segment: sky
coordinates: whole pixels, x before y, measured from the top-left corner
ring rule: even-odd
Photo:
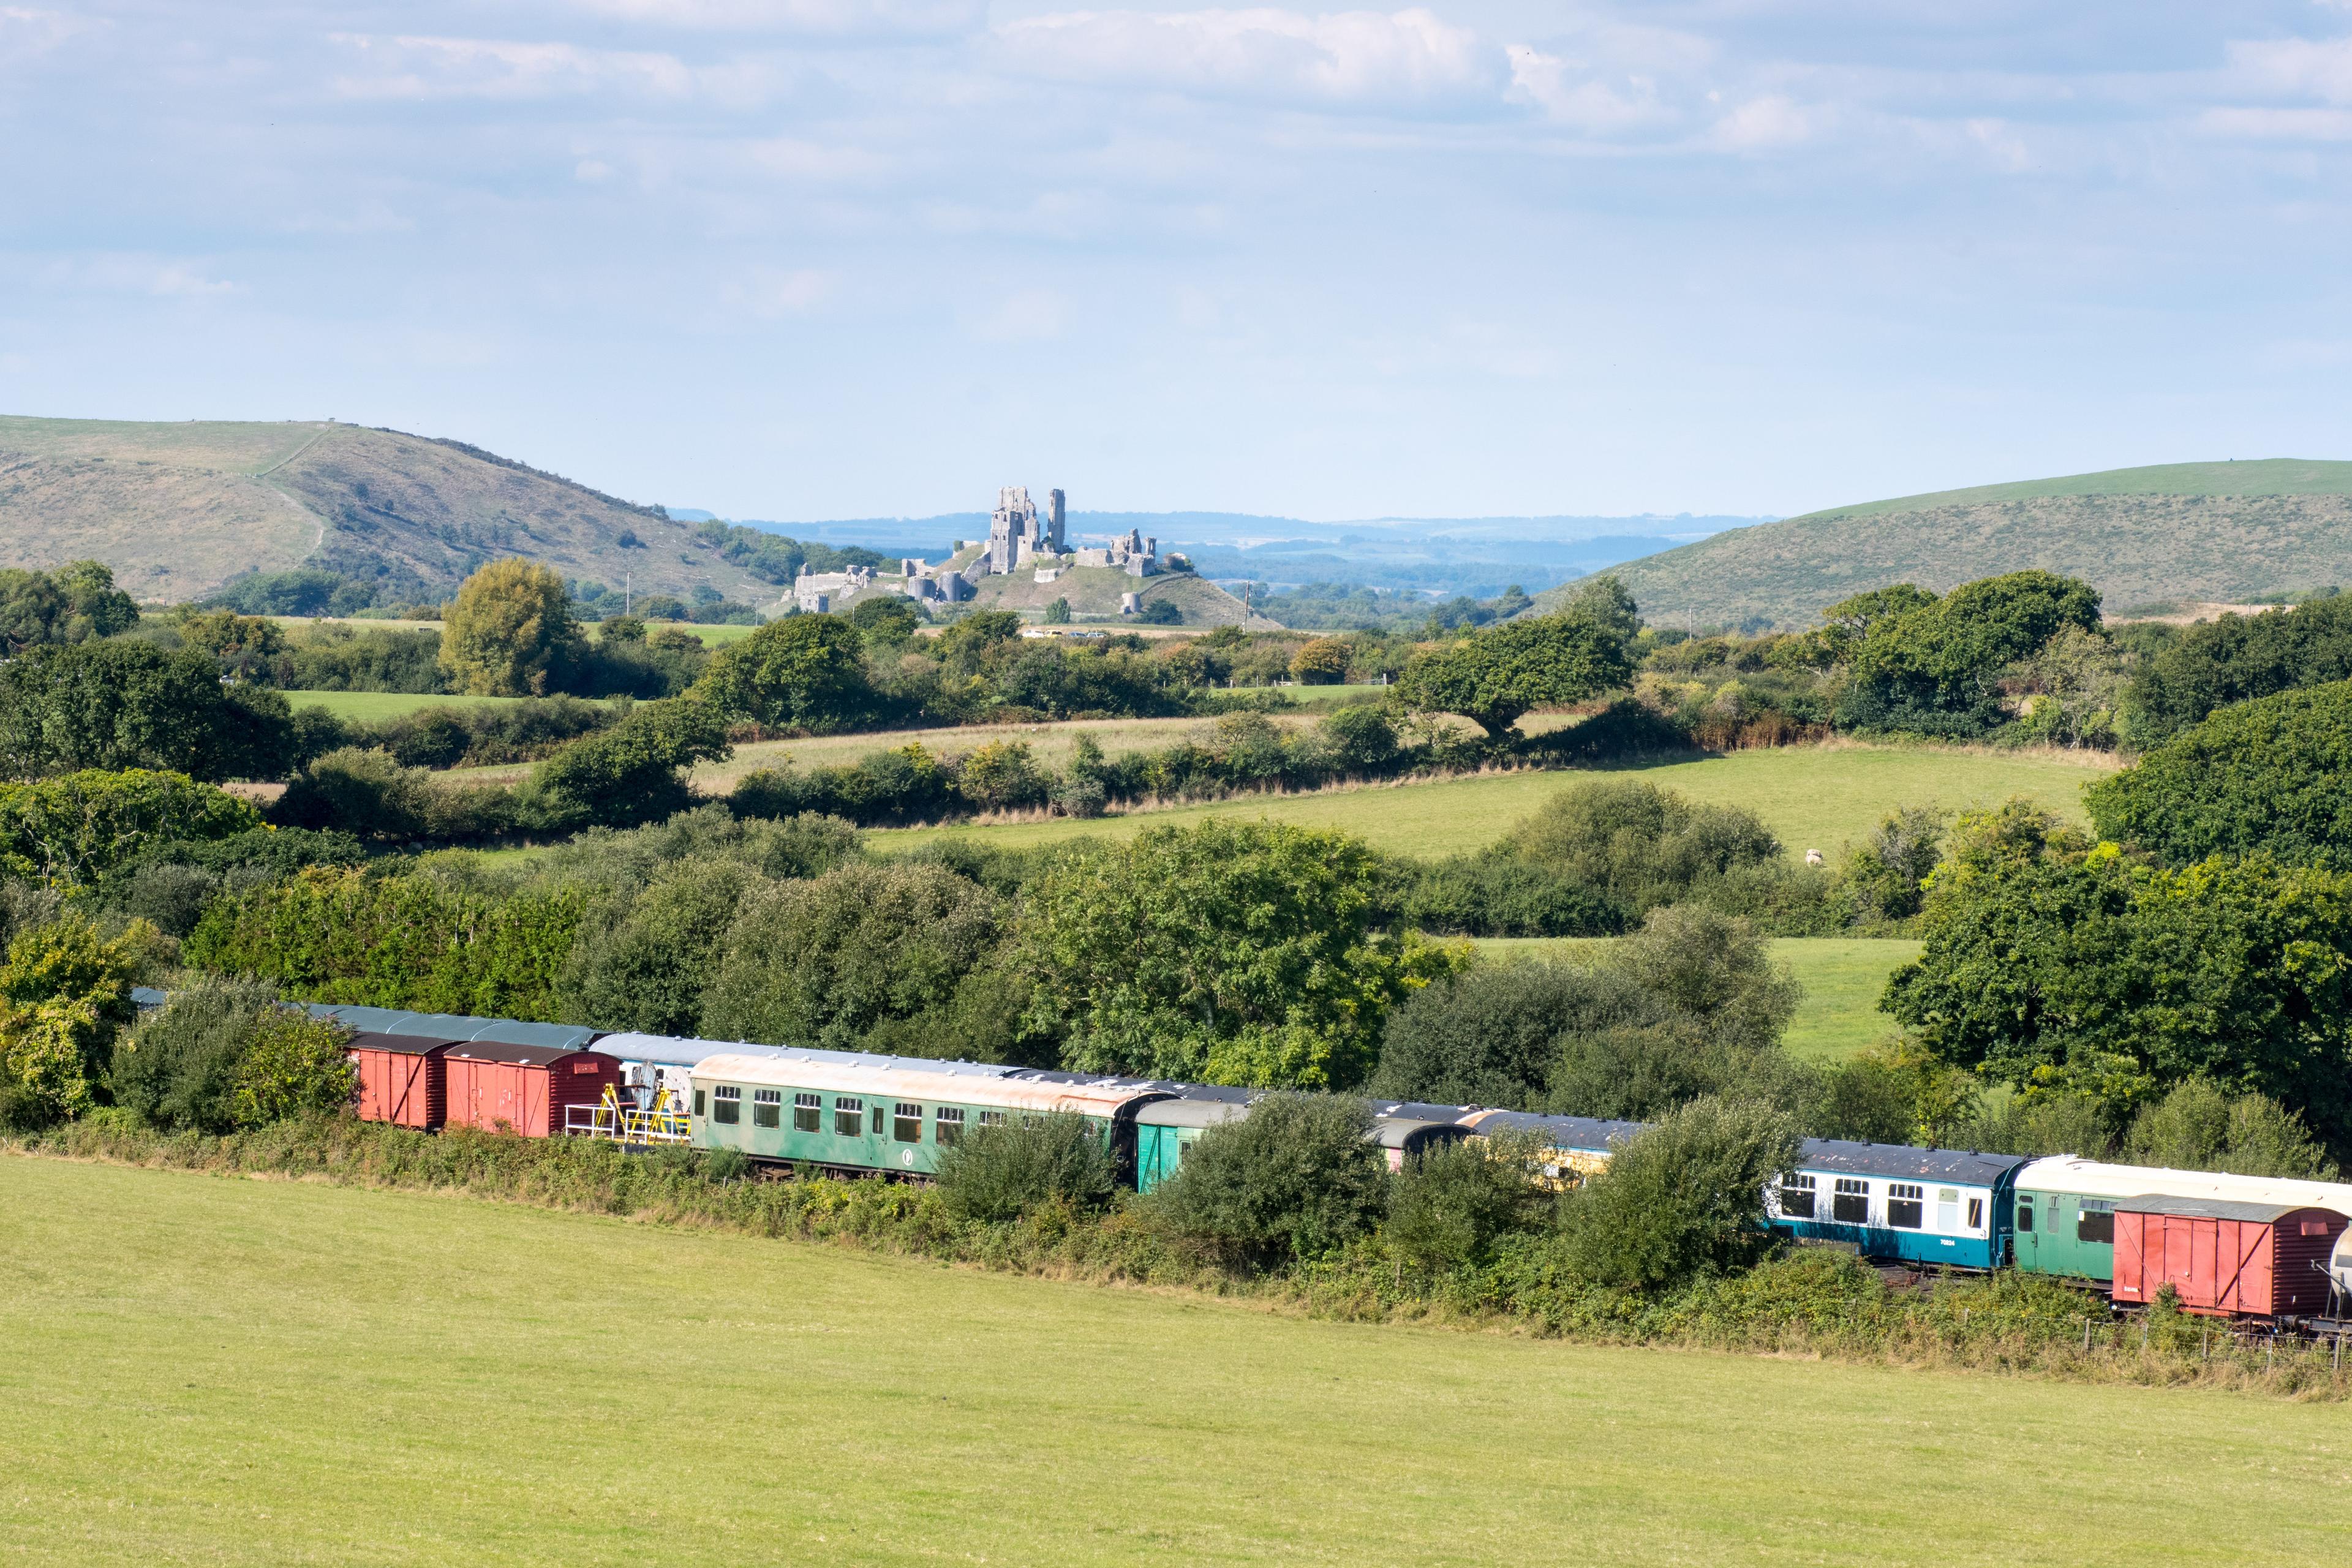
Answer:
[[[781,520],[985,509],[999,484],[1058,485],[1087,510],[1219,510],[1309,517],[1795,512],[1889,495],[2149,462],[2279,456],[2352,458],[2352,0],[1573,4],[1465,0],[1400,10],[1075,9],[1011,0],[408,0],[384,5],[196,0],[0,0],[0,412],[130,419],[331,417],[464,439],[629,498]]]

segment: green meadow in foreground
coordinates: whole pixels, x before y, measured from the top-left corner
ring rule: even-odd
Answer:
[[[1769,943],[1773,959],[1787,964],[1805,993],[1783,1038],[1788,1048],[1800,1057],[1821,1062],[1837,1061],[1895,1031],[1894,1021],[1876,1010],[1888,976],[1896,966],[1919,955],[1921,943],[1912,939],[1835,938],[1780,938]],[[1517,953],[1550,959],[1580,948],[1602,946],[1612,939],[1479,939],[1475,944],[1481,952],[1502,957]]]
[[[1748,751],[1622,770],[1707,804],[1739,805],[1756,813],[1795,855],[1817,847],[1833,862],[1898,807],[1933,805],[1954,808],[1990,805],[2021,794],[2075,821],[2084,821],[2080,789],[2111,771],[2114,760],[2100,754],[2009,753],[1927,747],[1876,747],[1836,744]],[[1580,772],[1525,771],[1448,780],[1271,797],[1252,796],[1210,805],[1087,821],[1055,819],[983,826],[906,829],[875,835],[877,846],[910,845],[945,834],[962,834],[999,844],[1027,845],[1090,835],[1118,836],[1164,823],[1190,823],[1208,816],[1238,814],[1355,833],[1381,849],[1428,857],[1474,851],[1497,839]]]
[[[826,1249],[421,1194],[209,1177],[0,1157],[0,1535],[19,1564],[298,1562],[318,1563],[1615,1563],[2312,1564],[2352,1556],[2343,1495],[2352,1447],[2341,1407],[2227,1394],[2106,1387],[1696,1353],[1592,1349],[1499,1335],[1310,1321],[1200,1299],[993,1276]]]

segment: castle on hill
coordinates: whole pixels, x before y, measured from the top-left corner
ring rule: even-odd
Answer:
[[[1160,573],[1156,537],[1144,537],[1135,529],[1106,546],[1068,549],[1065,534],[1065,492],[1051,489],[1042,513],[1024,486],[1004,486],[991,517],[990,535],[976,559],[959,568],[950,560],[936,564],[904,557],[896,574],[855,565],[841,573],[817,574],[804,568],[793,585],[795,601],[803,613],[824,613],[839,600],[873,587],[923,601],[953,604],[972,598],[982,577],[1032,571],[1039,584],[1049,583],[1070,567],[1110,568],[1140,579]]]

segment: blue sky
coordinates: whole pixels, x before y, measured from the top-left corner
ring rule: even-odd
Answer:
[[[332,416],[472,440],[627,496],[785,520],[982,508],[1000,483],[1060,484],[1087,509],[1215,509],[1305,516],[1794,511],[1888,494],[2151,461],[2284,455],[2343,457],[2352,373],[2352,7],[2346,4],[2010,3],[1439,4],[1408,10],[1101,9],[943,0],[411,0],[398,5],[0,0],[0,411],[135,418]]]

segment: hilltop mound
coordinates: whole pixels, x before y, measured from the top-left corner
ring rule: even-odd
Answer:
[[[1939,593],[1975,578],[2036,567],[2081,577],[2100,587],[2108,613],[2175,600],[2241,603],[2352,582],[2352,463],[2277,459],[2263,461],[2167,465],[1973,488],[1847,506],[1727,533],[1612,568],[1654,624],[1798,627],[1811,624],[1820,608],[1851,595],[1906,580]]]
[[[314,565],[376,583],[386,599],[439,600],[484,561],[516,553],[542,561],[565,575],[616,584],[632,575],[636,593],[687,596],[699,585],[755,605],[774,602],[779,590],[723,559],[685,522],[460,443],[328,422],[141,424],[0,416],[0,565],[48,566],[79,557],[103,560],[128,591],[144,601],[179,601],[213,592],[236,576]]]
[[[1212,627],[1233,624],[1258,630],[1280,629],[1277,623],[1253,614],[1238,599],[1216,584],[1191,574],[1176,573],[1139,579],[1108,567],[1066,567],[1051,584],[1037,584],[1031,570],[982,578],[974,598],[981,608],[1042,612],[1058,599],[1066,598],[1078,620],[1118,620],[1122,594],[1136,592],[1144,606],[1162,600],[1175,602],[1187,626]]]

